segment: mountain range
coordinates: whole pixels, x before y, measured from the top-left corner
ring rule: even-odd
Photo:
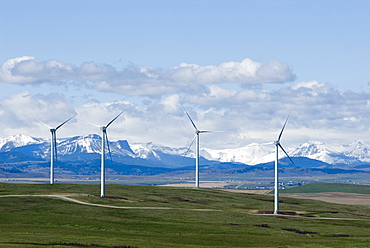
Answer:
[[[171,148],[151,143],[141,144],[131,144],[126,140],[108,142],[111,153],[111,169],[123,174],[127,173],[148,174],[194,169],[194,156],[192,151],[188,152],[186,147],[180,148]],[[347,169],[370,168],[370,144],[363,141],[358,141],[338,147],[333,147],[317,141],[309,141],[296,148],[285,149],[295,162],[296,166],[303,168],[319,167],[336,168],[343,167]],[[47,171],[48,163],[50,156],[50,141],[25,135],[20,134],[0,139],[0,168],[4,171],[31,170],[37,168],[41,171]],[[95,173],[99,171],[101,151],[101,136],[94,134],[65,138],[57,139],[57,154],[59,169],[81,174]],[[274,147],[253,143],[246,146],[234,149],[216,149],[201,148],[201,167],[211,169],[240,169],[248,167],[267,166],[271,167],[271,163],[274,159]],[[282,159],[284,153],[279,153]],[[106,156],[109,161],[110,156]],[[290,163],[285,163],[288,167]]]
[[[290,157],[304,157],[324,162],[325,163],[333,165],[343,164],[354,165],[370,162],[370,144],[363,141],[356,141],[348,145],[344,145],[339,147],[332,147],[321,142],[315,141],[309,141],[296,148],[288,148],[287,151]],[[202,149],[202,156],[208,159],[224,162],[238,162],[250,165],[255,165],[269,162],[274,160],[275,157],[274,150],[271,146],[260,145],[256,143],[253,143],[240,148],[234,149],[215,150],[211,149]],[[281,152],[281,157],[284,157]]]

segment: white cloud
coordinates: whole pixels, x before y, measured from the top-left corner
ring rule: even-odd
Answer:
[[[23,84],[38,84],[48,82],[52,82],[75,81],[79,81],[82,83],[86,81],[96,82],[107,79],[111,75],[117,73],[114,67],[107,65],[99,65],[93,62],[85,62],[80,67],[70,64],[64,64],[56,60],[49,60],[44,62],[40,61],[33,57],[28,56],[24,56],[8,60],[2,65],[0,73],[0,81],[4,83]]]
[[[10,83],[15,84],[29,84],[34,82],[34,78],[28,75],[27,76],[23,75],[14,75],[12,71],[14,67],[15,67],[20,63],[23,61],[31,61],[35,59],[34,57],[26,56],[22,56],[24,57],[20,57],[12,59],[7,60],[1,67],[0,74],[0,82]]]
[[[256,77],[260,80],[255,82],[259,82],[266,83],[273,82],[281,82],[292,81],[295,79],[295,75],[293,74],[291,69],[289,68],[287,64],[281,62],[275,59],[269,61],[269,62],[265,64],[261,64],[257,71],[256,72]]]
[[[170,95],[164,98],[159,101],[159,105],[161,105],[163,109],[163,112],[169,114],[177,114],[179,113],[180,99],[179,95],[175,94],[174,95]]]
[[[212,87],[207,94],[199,94],[184,97],[186,101],[204,109],[214,110],[216,116],[219,109],[226,110],[211,120],[218,124],[221,129],[226,127],[231,131],[238,133],[238,137],[249,137],[249,140],[228,140],[229,144],[257,142],[264,142],[276,139],[277,135],[289,112],[292,112],[284,138],[295,143],[299,143],[313,139],[320,140],[330,144],[332,141],[361,139],[365,136],[369,136],[370,117],[368,100],[370,97],[370,93],[338,90],[326,84],[313,81],[309,82],[301,82],[289,87],[283,87],[279,89],[270,91],[263,89],[243,89],[238,91],[230,89],[224,94],[217,95]]]
[[[58,133],[58,137],[62,137],[95,133],[100,134],[100,129],[80,120],[84,120],[99,125],[105,125],[121,111],[126,109],[123,115],[114,122],[109,130],[110,140],[125,139],[132,143],[139,142],[151,142],[176,147],[188,145],[194,134],[193,127],[182,110],[180,102],[184,104],[198,128],[202,130],[227,131],[226,133],[214,133],[201,136],[202,147],[215,148],[231,148],[240,147],[253,142],[267,142],[275,140],[289,112],[292,111],[282,142],[287,147],[313,140],[318,140],[328,144],[333,143],[347,144],[355,140],[370,136],[370,114],[369,93],[338,90],[327,84],[312,81],[298,83],[291,86],[282,87],[276,90],[268,90],[261,88],[251,88],[227,89],[217,85],[202,86],[202,91],[194,94],[169,94],[161,97],[147,100],[145,105],[124,100],[112,102],[104,102],[94,101],[78,106],[74,106],[61,94],[33,95],[27,92],[11,95],[0,100],[0,117],[2,121],[0,125],[0,136],[4,137],[20,133],[41,137],[49,137],[49,131],[32,117],[37,117],[52,126],[60,123],[74,114],[79,113],[77,117]],[[144,101],[149,98],[139,98]]]
[[[168,70],[157,68],[131,66],[119,71],[111,65],[101,65],[94,62],[86,62],[79,66],[62,63],[56,60],[40,61],[33,57],[25,57],[27,56],[8,60],[2,65],[0,73],[0,82],[16,84],[32,84],[49,83],[72,82],[83,85],[89,83],[95,86],[97,90],[101,91],[118,93],[124,95],[157,96],[182,92],[186,92],[199,91],[203,85],[229,83],[240,84],[244,85],[254,83],[277,83],[291,81],[295,79],[295,75],[287,65],[277,60],[271,60],[270,62],[263,64],[247,58],[239,62],[230,61],[222,63],[218,65],[208,65],[204,66],[200,65],[183,63],[179,66]]]
[[[75,113],[74,109],[69,105],[62,94],[58,94],[40,95],[42,94],[32,95],[27,92],[22,92],[22,93],[11,95],[6,98],[0,100],[0,106],[2,110],[0,113],[0,119],[2,120],[0,123],[1,133],[3,137],[18,134],[20,133],[30,135],[34,135],[37,137],[47,137],[49,133],[46,126],[36,120],[35,118],[39,119],[51,126],[60,124],[68,118],[74,115]]]

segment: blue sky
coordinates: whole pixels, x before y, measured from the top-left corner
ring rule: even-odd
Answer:
[[[125,113],[110,132],[112,139],[127,139],[131,142],[154,142],[171,146],[186,146],[192,135],[191,126],[182,112],[180,102],[184,104],[201,129],[224,130],[230,132],[202,138],[203,145],[210,148],[232,148],[255,142],[264,142],[275,139],[288,113],[293,111],[284,139],[292,146],[311,140],[346,144],[358,139],[366,139],[369,135],[370,63],[370,3],[366,1],[136,1],[58,1],[0,1],[0,97],[1,137],[22,133],[38,137],[48,137],[49,133],[31,117],[34,116],[54,125],[78,112],[80,118],[104,124],[125,108]],[[98,132],[76,120],[58,134],[60,137]]]

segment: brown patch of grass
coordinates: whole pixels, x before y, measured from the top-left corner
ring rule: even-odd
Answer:
[[[283,215],[298,215],[298,213],[294,211],[279,211],[278,214]],[[259,210],[258,209],[257,214],[274,214],[274,211],[270,210]]]

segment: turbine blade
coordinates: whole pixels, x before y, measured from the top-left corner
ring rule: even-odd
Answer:
[[[229,131],[217,131],[203,130],[199,130],[199,133],[226,133]]]
[[[188,117],[189,119],[196,131],[199,131],[192,119],[184,107],[183,105],[182,107],[185,113]]]
[[[205,130],[203,131],[199,131],[199,133],[212,133],[216,131],[209,131]]]
[[[32,117],[37,120],[46,126],[50,129],[52,129],[52,127],[46,124],[46,123],[35,117]]]
[[[196,136],[195,134],[187,150],[184,154],[183,156],[186,156],[190,150],[190,149],[194,142],[196,138]]]
[[[288,154],[284,149],[280,143],[278,145],[288,158],[295,167],[296,165],[295,164]]]
[[[271,145],[275,143],[273,142],[269,142],[265,143],[257,144],[258,145],[262,145],[260,146],[267,145]]]
[[[75,115],[71,117],[65,121],[55,128],[55,130],[57,130],[66,123],[76,116],[78,114],[75,114]]]
[[[125,110],[124,110],[121,112],[113,119],[106,125],[106,128],[112,123],[121,115],[122,115]]]
[[[100,128],[102,127],[98,125],[87,121],[79,118],[75,118],[81,121],[89,124]]]
[[[290,112],[284,124],[280,133],[278,137],[278,140],[277,141],[279,142],[281,138],[282,134],[284,130],[288,120],[290,116]]]
[[[110,148],[109,141],[108,137],[107,132],[104,132],[104,134],[106,137],[106,139],[108,151],[110,158],[112,166],[113,164],[113,160],[112,159],[111,152]]]

